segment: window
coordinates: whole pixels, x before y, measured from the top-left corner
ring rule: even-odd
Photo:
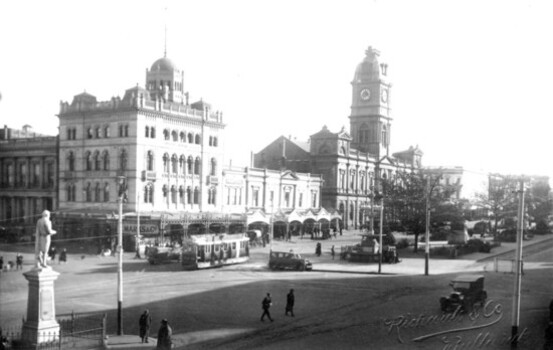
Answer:
[[[208,204],[216,205],[216,188],[213,187],[208,190]]]
[[[199,136],[198,133],[195,137],[195,144],[200,144],[201,142],[200,134]]]
[[[87,137],[88,139],[92,139],[93,137],[93,130],[90,126],[90,128],[88,128],[87,133]]]
[[[365,174],[366,173],[362,172],[360,174],[360,182],[359,186],[362,191],[366,190],[365,189]]]
[[[192,156],[189,156],[188,159],[188,167],[187,171],[189,175],[193,174],[193,161],[194,163]]]
[[[350,187],[353,191],[355,188],[355,173],[356,172],[352,171],[350,173]]]
[[[172,131],[172,140],[176,142],[178,141],[178,135],[177,131]]]
[[[102,191],[99,183],[96,183],[95,190],[95,202],[101,202],[101,193]]]
[[[109,138],[110,135],[110,131],[109,126],[105,126],[104,129],[104,136],[105,138]]]
[[[170,140],[170,133],[168,129],[165,129],[163,132],[164,136],[164,140]]]
[[[123,125],[119,125],[119,137],[123,137],[124,133],[124,127]]]
[[[341,190],[345,189],[345,170],[339,170],[339,184]]]
[[[382,138],[381,142],[383,145],[387,145],[388,143],[388,136],[387,127],[386,125],[382,125]]]
[[[73,186],[72,184],[68,184],[66,188],[66,192],[67,196],[66,197],[66,201],[72,201],[73,190]]]
[[[200,195],[198,187],[195,187],[194,192],[194,204],[198,204],[199,202],[199,193]]]
[[[365,144],[369,142],[369,129],[367,125],[368,124],[363,123],[360,127],[358,133],[358,142],[361,144]]]
[[[169,156],[166,152],[163,156],[163,169],[165,173],[169,173],[170,169],[170,161]]]
[[[181,174],[185,174],[186,164],[186,157],[183,155],[182,154],[179,158],[179,171]]]
[[[100,127],[96,127],[95,132],[95,138],[101,138],[101,129]]]
[[[213,146],[213,136],[209,136],[209,146]]]
[[[193,135],[192,133],[188,133],[187,137],[188,139],[188,143],[193,143]]]
[[[191,187],[187,187],[187,203],[190,204],[192,203],[192,191]]]
[[[55,173],[54,163],[52,162],[48,162],[46,165],[46,187],[50,188],[54,186],[55,182],[55,177],[54,179]]]
[[[199,175],[200,173],[200,163],[201,161],[199,157],[196,157],[195,163],[194,166],[194,173],[195,175]]]
[[[22,186],[26,186],[27,184],[27,165],[23,163],[19,165],[19,185]]]
[[[145,129],[145,137],[148,138],[150,137],[150,130],[149,126],[146,126]]]
[[[128,137],[129,135],[129,127],[130,126],[126,125],[124,127],[124,137]]]
[[[108,151],[104,151],[103,154],[103,170],[109,170],[110,166],[110,162],[109,155]]]
[[[87,202],[91,202],[92,200],[91,185],[92,184],[88,183],[85,188],[85,197]]]
[[[177,190],[175,186],[173,185],[171,188],[171,202],[174,204],[178,203],[177,202]]]
[[[144,191],[144,202],[147,203],[153,203],[153,190],[154,188],[152,183],[149,183],[145,186]]]
[[[147,153],[147,170],[149,171],[153,171],[154,169],[154,156],[153,151],[149,150]]]
[[[74,167],[75,161],[75,157],[72,151],[70,151],[67,158],[68,164],[68,170],[70,171],[74,171],[75,169],[75,165]]]
[[[150,131],[150,136],[151,138],[155,138],[156,136],[155,132],[155,128],[153,126]]]
[[[218,147],[218,139],[219,138],[215,137],[213,139],[213,145],[214,147]]]
[[[318,202],[317,193],[316,191],[312,191],[311,194],[311,207],[314,208],[318,208]]]
[[[72,140],[72,130],[71,128],[68,128],[66,129],[67,135],[66,134],[67,140]]]
[[[178,174],[178,158],[176,154],[173,154],[171,161],[172,165],[172,171],[174,174]]]
[[[186,136],[185,132],[180,132],[179,136],[180,142],[184,143],[186,140]]]
[[[299,200],[298,205],[301,209],[303,202],[303,193],[300,193],[299,196]]]
[[[38,163],[34,163],[33,166],[33,170],[32,185],[36,187],[40,186],[40,174],[41,176],[40,164]]]
[[[87,171],[91,171],[92,169],[92,157],[90,151],[87,151],[85,154],[85,168]]]
[[[253,187],[252,190],[252,205],[257,207],[258,205],[259,207],[259,188],[255,187]]]
[[[106,182],[104,185],[104,202],[108,202],[110,197],[110,188],[108,183]]]
[[[10,186],[14,186],[14,176],[15,178],[14,169],[15,169],[13,164],[8,164],[7,167],[7,171],[8,185]]]
[[[94,156],[94,169],[98,171],[99,170],[101,170],[101,160],[100,156],[99,151],[95,151]]]
[[[290,202],[291,196],[290,189],[285,189],[284,196],[284,203],[285,207],[290,207]]]
[[[165,198],[167,198],[168,194],[168,190],[167,185],[163,185],[162,190],[164,199]]]
[[[127,170],[127,164],[128,158],[127,153],[125,149],[124,148],[121,152],[120,161],[120,170]]]
[[[186,203],[185,199],[185,195],[186,193],[183,186],[181,186],[180,185],[179,190],[180,203],[184,204]]]
[[[216,158],[212,158],[211,160],[210,167],[210,174],[211,176],[215,176],[216,175],[217,167],[217,163]]]

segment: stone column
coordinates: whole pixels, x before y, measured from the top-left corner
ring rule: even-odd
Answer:
[[[55,315],[54,281],[58,278],[59,273],[54,271],[51,267],[45,268],[35,268],[23,274],[28,281],[29,286],[27,313],[26,321],[23,326],[23,339],[33,345],[54,341],[59,339],[60,333],[60,327],[56,320]]]

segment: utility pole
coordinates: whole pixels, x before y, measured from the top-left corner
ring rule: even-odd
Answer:
[[[518,194],[519,194],[518,213],[517,235],[516,256],[516,266],[515,277],[512,320],[511,341],[511,346],[516,348],[518,341],[518,331],[520,319],[520,309],[521,287],[522,259],[522,244],[524,232],[524,178],[521,177],[520,180]]]
[[[381,197],[380,214],[379,235],[379,261],[378,274],[381,274],[382,259],[383,243],[383,219],[384,201]]]
[[[430,245],[429,241],[430,241],[429,233],[430,211],[429,199],[430,195],[429,180],[429,176],[426,179],[425,214],[426,223],[425,221],[425,275],[428,276],[429,274],[429,259]]]
[[[117,247],[118,253],[118,305],[117,322],[118,320],[117,329],[117,335],[123,335],[122,314],[123,290],[123,250],[122,246],[123,236],[122,232],[123,230],[123,203],[126,193],[127,188],[125,183],[126,179],[124,176],[118,176],[119,192],[119,199],[118,197],[119,204],[118,227],[118,243]]]

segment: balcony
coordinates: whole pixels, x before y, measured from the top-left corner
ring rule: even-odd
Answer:
[[[218,178],[217,176],[213,176],[209,175],[206,180],[208,185],[209,184],[215,185],[219,184]]]
[[[157,175],[155,171],[151,171],[143,170],[142,173],[142,181],[155,181]]]

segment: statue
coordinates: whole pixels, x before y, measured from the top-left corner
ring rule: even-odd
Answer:
[[[50,213],[48,210],[44,210],[42,214],[42,218],[37,221],[36,228],[35,253],[36,258],[37,262],[37,267],[47,267],[47,263],[48,255],[49,250],[51,241],[51,236],[57,233],[56,231],[52,229],[52,225],[50,219]]]

